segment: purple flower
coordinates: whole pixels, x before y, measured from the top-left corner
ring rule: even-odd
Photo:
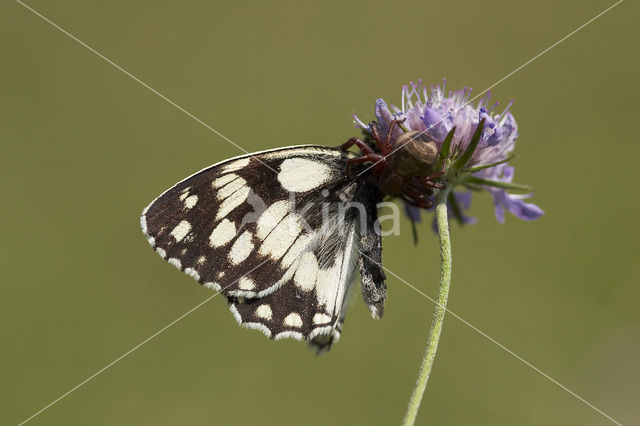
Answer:
[[[483,188],[490,192],[493,196],[494,201],[496,218],[500,223],[504,223],[504,213],[505,209],[513,214],[517,217],[524,220],[533,220],[538,218],[545,212],[534,204],[522,201],[532,195],[530,194],[509,194],[504,189],[484,185]],[[504,163],[494,167],[482,170],[473,175],[481,175],[483,178],[501,182],[511,183],[513,178],[514,168]]]
[[[380,134],[386,134],[393,119],[404,119],[403,125],[406,130],[425,132],[440,150],[447,135],[455,127],[451,149],[459,153],[464,152],[469,145],[480,122],[484,119],[484,126],[479,141],[472,154],[461,170],[449,172],[444,176],[448,184],[467,186],[477,190],[485,190],[491,194],[494,200],[496,220],[503,223],[505,210],[524,220],[533,220],[544,214],[540,207],[522,200],[529,198],[532,194],[510,194],[507,190],[525,188],[512,183],[514,168],[507,163],[515,147],[518,130],[514,116],[508,111],[512,101],[501,113],[493,112],[498,103],[489,106],[489,101],[491,96],[489,92],[472,106],[471,89],[466,87],[460,90],[445,92],[445,79],[441,85],[433,86],[428,90],[420,81],[403,87],[401,105],[389,107],[382,98],[376,101],[375,115]],[[455,194],[456,206],[449,206],[451,212],[456,213],[459,220],[463,223],[471,223],[476,220],[466,216],[460,212],[469,209],[471,200],[471,191]],[[411,220],[419,222],[420,210],[408,205],[406,211]],[[371,134],[371,126],[354,117],[355,125]],[[396,125],[392,132],[392,141],[404,132]]]

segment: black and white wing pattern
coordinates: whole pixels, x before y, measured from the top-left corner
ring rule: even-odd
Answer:
[[[364,210],[374,211],[382,195],[364,178],[354,180],[346,174],[346,160],[354,155],[337,149],[319,146],[297,146],[251,154],[224,161],[207,168],[178,183],[155,200],[143,212],[140,223],[149,242],[160,256],[204,285],[227,296],[232,313],[241,325],[263,331],[267,336],[276,339],[291,337],[312,342],[321,347],[329,345],[339,337],[355,270],[359,262],[361,241],[371,227],[371,219],[366,220]],[[384,290],[384,282],[379,280],[374,285]]]

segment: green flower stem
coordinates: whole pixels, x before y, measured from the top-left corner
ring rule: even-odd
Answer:
[[[451,189],[446,189],[436,194],[436,217],[439,233],[441,266],[440,271],[440,286],[439,293],[423,359],[420,368],[416,384],[411,396],[407,410],[402,425],[414,425],[434,361],[446,311],[447,302],[451,279],[451,264],[452,260],[447,207],[447,198]]]

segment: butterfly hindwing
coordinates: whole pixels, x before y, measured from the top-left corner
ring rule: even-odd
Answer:
[[[310,250],[304,252],[295,266],[293,275],[277,290],[263,298],[238,300],[230,298],[231,307],[237,321],[245,327],[260,329],[268,336],[277,339],[288,337],[313,340],[318,337],[316,344],[321,347],[336,341],[339,337],[358,257],[358,248],[357,223],[355,215],[347,215],[344,228],[333,227],[324,231],[324,237]]]

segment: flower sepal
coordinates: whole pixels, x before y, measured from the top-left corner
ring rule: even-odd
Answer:
[[[501,164],[507,163],[512,160],[516,158],[516,154],[511,154],[510,156],[503,160],[499,161],[489,164],[467,168],[462,169],[463,172],[474,173],[482,170],[491,168],[497,166]]]
[[[534,188],[530,186],[511,182],[502,181],[480,178],[475,176],[469,175],[464,181],[474,185],[478,185],[487,186],[509,190],[517,191],[521,192],[530,193],[534,192]]]
[[[456,172],[464,168],[472,157],[475,152],[482,135],[484,128],[485,118],[483,118],[478,124],[468,145],[462,154],[452,163],[451,168],[452,171]]]

